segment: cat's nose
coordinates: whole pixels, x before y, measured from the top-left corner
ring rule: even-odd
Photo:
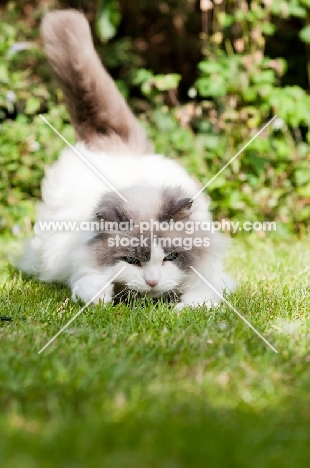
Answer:
[[[153,287],[157,286],[158,282],[157,280],[145,280],[146,284],[153,288]]]

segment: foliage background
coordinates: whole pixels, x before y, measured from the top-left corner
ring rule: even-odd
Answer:
[[[231,164],[208,188],[216,219],[278,220],[280,232],[307,233],[310,214],[310,98],[308,94],[310,77],[310,0],[200,0],[154,0],[150,2],[143,0],[59,1],[43,0],[31,2],[22,0],[18,2],[0,2],[2,20],[0,30],[0,229],[20,235],[30,231],[34,216],[34,200],[40,198],[40,183],[45,166],[56,158],[63,144],[38,116],[43,112],[54,126],[73,142],[74,136],[60,92],[53,81],[44,55],[39,29],[40,20],[46,9],[71,7],[83,10],[90,21],[98,53],[148,131],[158,151],[178,160],[204,184],[276,113],[279,117],[275,123]]]

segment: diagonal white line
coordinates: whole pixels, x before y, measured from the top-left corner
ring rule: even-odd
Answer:
[[[201,194],[218,176],[236,159],[253,141],[277,118],[276,114],[268,123],[263,126],[261,130],[252,137],[225,165],[219,170],[217,174],[210,179],[204,186],[204,187],[200,189],[192,199],[193,200]]]
[[[92,164],[69,142],[68,141],[56,128],[41,114],[40,113],[40,118],[62,139],[86,164],[117,194],[123,201],[128,202],[128,200],[109,182]]]
[[[297,276],[301,276],[302,275],[307,271],[310,269],[310,266],[305,267],[302,271],[300,271],[297,275]]]
[[[109,284],[113,282],[115,278],[117,278],[122,271],[128,267],[126,266],[125,266],[110,280],[93,296],[91,300],[86,303],[66,324],[58,333],[53,336],[49,342],[45,344],[45,346],[37,353],[40,354],[59,336],[76,318],[92,303],[92,302]]]
[[[220,300],[224,301],[230,308],[230,309],[234,311],[238,316],[240,318],[269,346],[275,353],[279,353],[278,352],[274,347],[246,318],[235,308],[230,304],[230,302],[225,299],[208,281],[192,266],[190,267],[215,293],[222,299]]]

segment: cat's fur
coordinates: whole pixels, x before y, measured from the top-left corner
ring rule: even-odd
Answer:
[[[76,148],[97,172],[90,167],[70,148],[65,149],[57,162],[47,169],[42,185],[42,202],[38,208],[38,220],[35,226],[35,236],[30,242],[20,264],[21,269],[37,276],[44,281],[56,281],[70,284],[73,299],[78,297],[87,302],[126,265],[125,270],[92,301],[111,301],[116,289],[127,288],[152,297],[157,297],[174,292],[181,296],[180,308],[185,304],[194,306],[219,302],[219,296],[197,276],[190,267],[194,266],[221,295],[225,288],[232,289],[234,285],[233,280],[223,272],[222,259],[227,242],[225,237],[219,233],[203,232],[199,229],[189,235],[184,232],[162,230],[160,226],[152,232],[148,229],[143,235],[147,244],[131,247],[111,247],[108,240],[115,235],[125,238],[140,237],[137,227],[130,231],[106,232],[75,231],[73,232],[40,230],[39,221],[73,221],[77,223],[101,219],[120,222],[132,219],[135,224],[152,220],[212,221],[207,201],[203,194],[191,200],[200,188],[178,163],[162,156],[154,154],[145,134],[98,58],[94,48],[88,23],[82,14],[72,9],[47,13],[42,24],[42,32],[47,56],[65,97],[72,123],[75,129],[78,141]],[[154,234],[159,238],[210,238],[210,247],[199,246],[187,249],[182,246],[177,248],[161,247],[154,244]],[[99,177],[98,172],[117,189],[127,203]],[[164,257],[177,251],[178,257],[171,261],[164,261]],[[123,259],[130,257],[136,259],[137,264],[130,264]]]

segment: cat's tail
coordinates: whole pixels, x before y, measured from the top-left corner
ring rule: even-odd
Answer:
[[[149,153],[153,150],[143,130],[127,105],[112,79],[103,66],[94,48],[90,28],[85,16],[76,10],[59,10],[47,13],[43,19],[41,28],[47,57],[59,84],[64,94],[71,120],[76,132],[78,140],[86,142],[91,148],[104,150],[113,149],[113,146],[126,146],[129,150],[139,154]]]

